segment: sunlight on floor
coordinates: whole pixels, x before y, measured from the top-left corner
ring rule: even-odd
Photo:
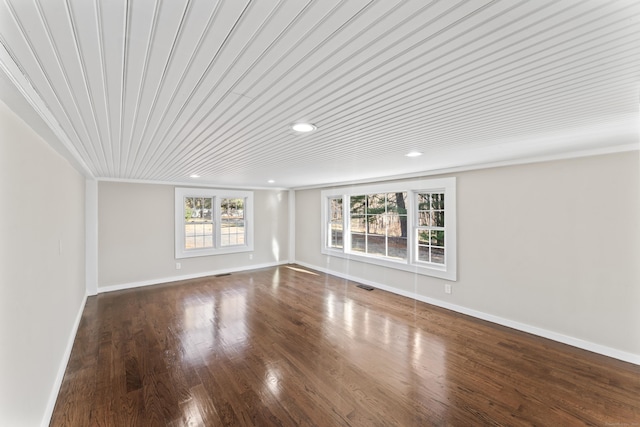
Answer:
[[[312,275],[318,276],[318,274],[310,271],[299,268],[289,266],[285,266],[285,268],[299,272],[300,272]]]

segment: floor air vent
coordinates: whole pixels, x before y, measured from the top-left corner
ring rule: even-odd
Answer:
[[[360,284],[356,286],[365,290],[370,291],[374,290],[374,287],[373,287],[366,285]]]
[[[220,277],[229,276],[232,274],[230,273],[222,273],[224,274],[220,274],[213,276],[216,277]]]

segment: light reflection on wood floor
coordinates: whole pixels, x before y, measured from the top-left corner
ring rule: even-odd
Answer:
[[[443,310],[379,290],[368,292],[347,281],[296,266],[273,268],[98,295],[88,300],[52,419],[52,426],[86,426],[165,425],[174,426],[255,425],[380,426],[465,425],[541,425],[550,426],[640,423],[640,367],[635,366]]]

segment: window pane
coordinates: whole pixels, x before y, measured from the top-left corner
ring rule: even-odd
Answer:
[[[366,230],[365,223],[365,217],[363,216],[352,216],[350,223],[352,233],[359,233],[364,234]]]
[[[365,236],[364,234],[356,233],[352,233],[351,236],[351,250],[355,252],[366,252],[366,241]]]
[[[406,206],[407,192],[399,192],[395,193],[387,193],[387,213],[397,213],[402,215],[406,215],[407,211],[406,210]]]
[[[343,228],[342,224],[330,224],[330,247],[339,248],[343,248]]]
[[[432,230],[431,233],[431,245],[434,246],[444,247],[444,231],[436,230]]]
[[[367,235],[367,252],[368,254],[384,256],[386,255],[386,241],[384,233],[372,233]]]
[[[367,215],[366,220],[367,248],[366,252],[370,254],[385,256],[386,252],[385,226],[384,215]],[[371,199],[376,204],[379,200],[375,194]],[[384,213],[384,195],[381,200],[383,201],[382,210]],[[380,210],[379,205],[376,210]],[[373,204],[370,203],[368,207],[369,207]]]
[[[387,216],[387,220],[388,236],[395,237],[406,237],[406,216],[402,215],[392,214]]]
[[[433,248],[432,246],[431,251],[431,262],[434,263],[440,264],[444,264],[444,255],[445,249],[443,248]]]
[[[417,200],[418,204],[418,210],[424,211],[430,209],[430,195],[427,193],[420,193],[422,194],[418,194]]]
[[[444,193],[434,193],[436,194],[431,194],[431,208],[435,210],[440,210],[445,209],[444,202]]]
[[[211,221],[212,219],[212,199],[210,198],[203,198],[205,199],[201,199],[202,203],[202,206],[201,215],[204,221]]]
[[[351,215],[364,215],[365,211],[366,196],[362,195],[357,196],[350,196],[350,211]]]
[[[190,224],[185,224],[185,249],[190,249],[195,248],[195,232],[194,225]]]
[[[444,220],[445,216],[444,215],[444,211],[434,211],[432,214],[432,224],[430,224],[430,225],[438,227],[444,227],[445,225]]]
[[[426,262],[430,262],[430,251],[428,246],[419,246],[418,249],[418,261]]]
[[[384,235],[385,227],[385,220],[384,222],[385,216],[383,215],[366,215],[366,232],[369,234],[380,234]]]
[[[343,204],[342,198],[330,198],[330,221],[333,222],[342,222],[343,214],[342,204]]]
[[[369,215],[374,215],[381,214],[385,212],[385,194],[372,194],[367,196],[367,202],[366,213]]]
[[[428,226],[432,225],[431,222],[431,215],[429,211],[419,211],[418,214],[418,226]]]
[[[366,244],[365,235],[366,229],[364,216],[357,216],[351,218],[350,224],[351,228],[351,250],[361,252],[365,252]]]
[[[427,230],[418,230],[418,244],[421,245],[428,245],[429,243],[429,231]]]
[[[388,237],[388,256],[394,258],[403,259],[407,259],[407,237]]]

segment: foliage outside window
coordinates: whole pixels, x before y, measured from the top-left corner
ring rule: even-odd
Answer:
[[[252,226],[252,215],[253,193],[245,191],[207,189],[198,188],[175,188],[175,258],[182,258],[248,251],[253,251]]]
[[[445,178],[353,187],[343,190],[326,190],[322,192],[323,210],[323,233],[325,237],[322,252],[327,254],[448,279],[456,281],[456,213],[455,178]]]

